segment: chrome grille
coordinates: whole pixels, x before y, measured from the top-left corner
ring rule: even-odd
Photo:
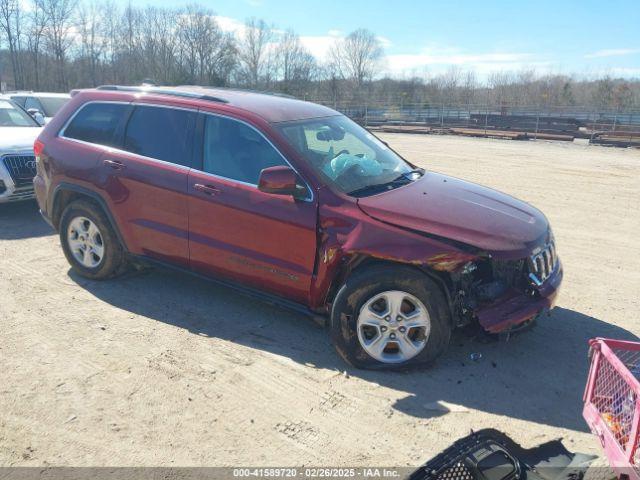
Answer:
[[[36,175],[36,165],[35,156],[31,155],[5,155],[3,159],[4,164],[10,175],[16,187],[32,185],[34,176]]]
[[[528,258],[529,276],[530,280],[537,286],[541,285],[551,276],[557,265],[558,261],[554,243],[552,242],[537,250]]]

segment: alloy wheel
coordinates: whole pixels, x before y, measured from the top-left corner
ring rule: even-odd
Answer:
[[[386,291],[375,295],[364,304],[360,310],[357,321],[357,330],[358,338],[363,349],[373,358],[384,363],[403,363],[418,355],[424,348],[429,337],[431,326],[429,314],[423,303],[414,295],[401,291]]]
[[[87,268],[95,268],[99,266],[103,259],[105,250],[104,248],[103,237],[100,231],[93,221],[85,217],[80,216],[74,218],[69,224],[67,234],[67,238],[69,249],[76,260],[83,266]]]

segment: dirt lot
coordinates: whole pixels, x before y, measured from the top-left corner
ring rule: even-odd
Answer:
[[[430,136],[386,135],[386,140],[409,159],[428,168],[483,183],[522,198],[541,208],[551,220],[567,274],[558,307],[532,331],[502,343],[481,344],[458,333],[445,357],[429,370],[406,373],[371,373],[347,368],[334,352],[324,331],[303,317],[258,302],[207,282],[167,271],[152,271],[105,283],[87,281],[70,273],[57,239],[39,217],[35,204],[0,206],[0,464],[5,465],[375,465],[416,465],[472,429],[498,427],[529,447],[560,436],[573,451],[598,452],[598,443],[588,434],[581,416],[581,395],[586,372],[586,340],[597,335],[633,339],[640,335],[640,152],[562,143],[522,142]],[[479,362],[468,360],[473,351],[483,354]],[[436,401],[450,408],[439,411]]]

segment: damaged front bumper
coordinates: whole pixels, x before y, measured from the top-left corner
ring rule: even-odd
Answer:
[[[562,265],[558,259],[557,265],[552,273],[542,284],[524,292],[514,289],[510,289],[497,299],[488,305],[481,305],[474,312],[479,324],[487,331],[491,333],[499,333],[533,319],[543,312],[551,310],[555,305],[563,276]]]

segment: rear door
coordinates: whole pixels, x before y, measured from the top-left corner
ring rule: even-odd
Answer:
[[[188,239],[188,214],[187,181],[192,159],[193,133],[197,112],[166,106],[134,104],[122,133],[122,148],[107,151],[102,159],[102,180],[128,246],[130,252],[168,262],[187,268],[189,264]]]
[[[202,114],[199,127],[202,138],[197,147],[196,165],[189,175],[189,228],[191,265],[194,270],[205,274],[222,275],[247,285],[260,288],[301,303],[307,303],[316,254],[316,204],[310,189],[307,200],[296,200],[292,197],[268,194],[258,190],[257,185],[260,172],[263,168],[279,165],[287,165],[287,161],[263,134],[248,124],[231,118],[217,115]]]

